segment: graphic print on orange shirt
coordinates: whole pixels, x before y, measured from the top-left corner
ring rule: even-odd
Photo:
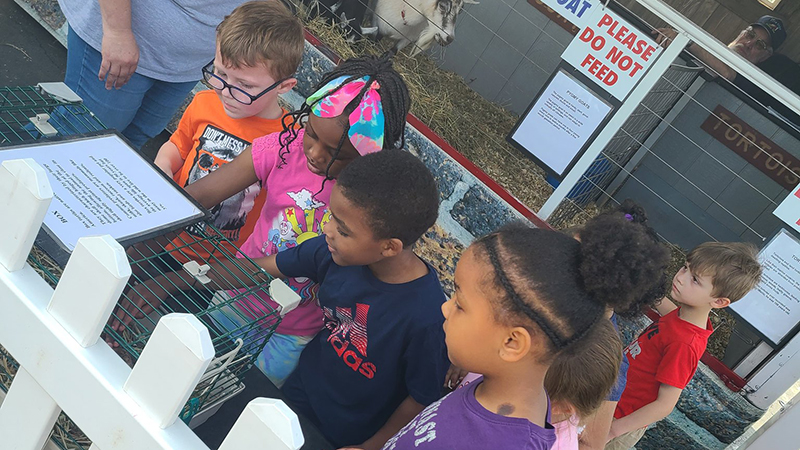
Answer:
[[[231,161],[243,151],[251,143],[208,124],[200,137],[194,164],[188,173],[187,185],[193,183]],[[251,212],[256,198],[260,190],[260,183],[255,183],[242,191],[225,200],[210,210],[212,214],[210,220],[222,233],[225,237],[234,242],[238,241],[240,230],[246,222],[247,214]]]

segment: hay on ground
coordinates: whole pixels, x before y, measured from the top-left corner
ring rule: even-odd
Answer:
[[[505,138],[519,118],[501,106],[483,98],[468,86],[460,75],[439,68],[434,60],[424,53],[410,59],[404,50],[394,58],[394,67],[402,75],[408,86],[412,99],[412,113],[446,141],[532,210],[537,211],[544,203],[553,190],[545,180],[545,172],[533,162],[506,142]],[[333,25],[318,17],[307,19],[301,14],[307,28],[342,58],[347,59],[367,54],[380,55],[392,46],[388,41],[377,42],[362,40],[354,44],[348,44],[340,27]]]

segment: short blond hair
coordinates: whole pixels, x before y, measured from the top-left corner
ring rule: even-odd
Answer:
[[[293,76],[303,56],[304,44],[304,34],[301,22],[278,0],[249,1],[234,9],[217,27],[217,45],[224,64],[238,68],[242,66],[254,67],[264,63],[276,80],[284,79]]]
[[[707,242],[696,247],[685,257],[690,269],[694,274],[711,277],[713,286],[712,295],[717,298],[727,298],[732,302],[740,300],[760,282],[762,273],[762,267],[758,260],[758,251],[754,245],[746,243],[739,243]]]

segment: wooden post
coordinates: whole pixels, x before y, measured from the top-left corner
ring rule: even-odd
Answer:
[[[297,450],[303,445],[304,440],[298,419],[294,412],[280,400],[267,398],[256,398],[248,404],[221,445],[219,450],[238,450],[242,449],[255,450]]]

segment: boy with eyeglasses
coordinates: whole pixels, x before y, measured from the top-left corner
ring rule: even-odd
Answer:
[[[279,0],[247,2],[238,7],[217,26],[216,56],[203,70],[204,81],[214,90],[198,92],[184,113],[176,131],[160,149],[154,163],[183,187],[194,182],[233,160],[256,138],[282,130],[282,118],[285,112],[278,103],[278,95],[290,91],[298,82],[293,76],[302,58],[304,46],[304,35],[301,23]],[[229,240],[239,247],[252,232],[265,198],[258,184],[254,184],[238,194],[226,200],[212,210],[211,222]],[[209,259],[209,250],[196,244],[172,254],[182,263],[191,258]],[[181,234],[173,243],[176,248],[194,240]],[[220,245],[231,247],[227,242]]]

